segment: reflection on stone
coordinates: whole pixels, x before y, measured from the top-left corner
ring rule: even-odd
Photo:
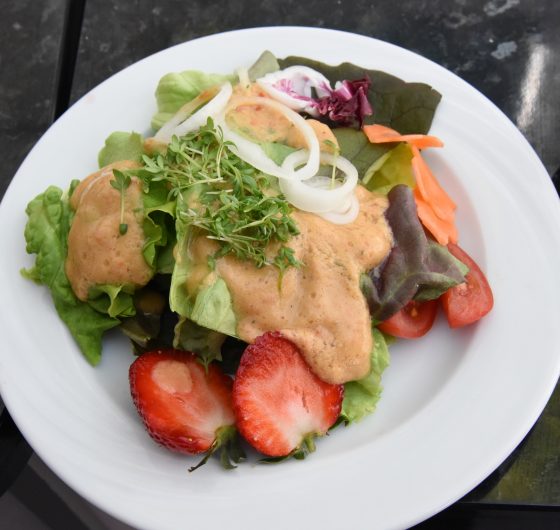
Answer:
[[[520,106],[517,115],[517,125],[523,132],[531,125],[535,112],[536,102],[540,96],[541,86],[541,81],[543,74],[549,55],[549,49],[541,43],[535,43],[531,49],[525,73],[519,86],[520,92]]]

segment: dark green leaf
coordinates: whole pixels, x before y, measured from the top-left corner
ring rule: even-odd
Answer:
[[[369,168],[381,157],[391,150],[394,145],[390,144],[372,144],[362,131],[350,128],[335,128],[333,131],[338,141],[341,155],[351,161],[357,169],[360,177],[364,176]]]
[[[179,320],[175,329],[174,347],[183,350],[195,353],[199,358],[204,366],[208,367],[211,362],[216,361],[221,361],[221,347],[226,337],[226,335],[201,326],[186,318],[182,317]]]
[[[392,75],[376,70],[370,70],[348,63],[343,63],[337,66],[332,66],[316,61],[299,57],[289,57],[278,60],[282,70],[288,66],[301,65],[310,67],[322,73],[327,77],[333,86],[336,81],[360,79],[367,75],[371,81],[368,98],[373,108],[373,115],[365,118],[365,124],[374,123],[388,126],[403,134],[427,134],[430,128],[437,107],[441,99],[441,95],[427,84],[419,83],[408,83]]]
[[[170,311],[167,301],[169,289],[169,277],[165,275],[156,275],[147,286],[135,291],[133,299],[135,313],[133,317],[124,319],[120,327],[121,331],[131,339],[136,353],[140,353],[155,348],[173,347],[174,328],[177,322],[177,315]]]

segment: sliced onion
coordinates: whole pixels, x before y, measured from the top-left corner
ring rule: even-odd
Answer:
[[[302,210],[315,213],[341,212],[348,208],[349,200],[358,182],[358,172],[354,165],[346,158],[322,152],[320,158],[322,163],[337,167],[345,174],[345,181],[340,185],[331,189],[331,177],[318,175],[308,180],[303,181],[291,180],[281,180],[279,185],[287,200],[296,207]],[[302,160],[300,152],[294,152],[285,159],[283,166],[297,165]]]
[[[226,122],[224,112],[216,118],[216,122],[222,129],[225,139],[230,141],[235,145],[231,148],[239,157],[261,171],[284,180],[300,180],[308,178],[316,174],[319,168],[320,152],[319,142],[314,131],[304,118],[281,103],[265,97],[236,97],[234,102],[228,108],[234,108],[245,105],[250,106],[263,106],[271,108],[279,112],[286,118],[301,132],[308,149],[303,149],[289,155],[286,160],[298,153],[298,165],[304,165],[296,170],[296,164],[291,164],[279,166],[266,155],[260,145],[249,140],[231,129]]]
[[[154,138],[162,142],[169,143],[174,133],[173,132],[177,126],[183,122],[196,111],[196,109],[216,96],[219,91],[219,87],[212,87],[212,88],[205,90],[193,99],[185,104],[159,129]]]
[[[318,113],[314,105],[314,101],[312,97],[312,89],[314,89],[318,97],[323,97],[329,95],[332,91],[329,80],[321,73],[308,67],[304,66],[295,65],[279,71],[270,73],[261,78],[257,79],[256,83],[272,98],[286,105],[293,110],[303,111],[317,118]],[[291,84],[290,89],[283,89],[279,86],[282,82]]]
[[[196,112],[192,113],[194,105],[190,102],[185,105],[156,133],[155,138],[163,142],[169,143],[173,135],[182,136],[190,132],[198,129],[206,124],[209,117],[213,117],[218,114],[224,109],[232,94],[232,83],[226,82],[220,89],[215,96]],[[205,101],[198,101],[194,108]]]
[[[249,74],[247,68],[238,68],[236,71],[239,80],[239,84],[244,88],[246,88],[250,86],[251,82],[249,76]]]
[[[358,199],[353,192],[346,206],[340,211],[323,213],[318,215],[324,219],[334,224],[347,224],[351,223],[355,221],[359,213],[360,209],[360,205]]]

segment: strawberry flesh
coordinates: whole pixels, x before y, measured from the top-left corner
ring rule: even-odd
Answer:
[[[232,381],[215,366],[210,364],[207,372],[192,353],[175,350],[157,350],[140,355],[131,366],[129,372],[130,387],[133,400],[150,436],[157,442],[170,449],[189,454],[197,454],[210,450],[216,440],[217,430],[234,424],[231,393]]]
[[[314,435],[324,435],[337,419],[340,413],[343,396],[343,386],[326,383],[317,377],[306,363],[297,347],[277,332],[270,332],[263,335],[247,348],[243,354],[233,387],[233,404],[238,430],[255,449],[270,457],[280,457],[290,455]]]

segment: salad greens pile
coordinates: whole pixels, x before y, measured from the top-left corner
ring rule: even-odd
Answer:
[[[101,361],[102,335],[109,329],[118,327],[130,337],[137,353],[158,346],[171,346],[195,352],[206,366],[214,360],[234,368],[236,356],[230,352],[240,352],[244,346],[236,338],[236,317],[228,287],[218,275],[195,293],[188,293],[184,286],[192,268],[188,250],[193,234],[203,232],[217,244],[207,266],[212,270],[217,259],[228,254],[253,262],[257,267],[276,266],[281,273],[289,267],[305,266],[297,261],[288,241],[299,232],[290,215],[292,208],[280,192],[274,178],[259,172],[232,152],[211,120],[202,129],[172,140],[165,150],[153,147],[137,132],[113,132],[106,140],[98,158],[100,168],[123,159],[138,162],[138,168],[115,172],[114,186],[123,193],[132,176],[142,180],[145,242],[142,253],[154,274],[152,282],[137,290],[128,285],[99,285],[91,290],[86,303],[75,297],[65,272],[68,236],[74,213],[68,202],[78,182],[74,180],[66,192],[52,186],[32,200],[27,207],[28,222],[25,231],[28,253],[36,255],[34,267],[21,272],[29,279],[49,287],[56,309],[88,361],[94,366]],[[381,321],[400,309],[412,297],[421,300],[433,298],[464,279],[465,267],[440,245],[427,238],[418,220],[410,188],[414,187],[410,149],[405,143],[372,145],[361,130],[329,123],[338,141],[340,154],[356,165],[364,187],[389,196],[390,206],[386,215],[394,235],[394,249],[382,265],[368,275],[363,275],[362,287],[375,321]],[[374,111],[364,122],[387,125],[402,133],[427,134],[441,95],[423,83],[407,83],[391,75],[345,63],[334,66],[295,56],[279,60],[266,51],[248,71],[249,80],[291,65],[306,65],[322,73],[332,82],[365,78],[369,79],[368,98]],[[151,122],[156,131],[182,106],[203,91],[227,81],[236,82],[237,76],[188,71],[164,75],[155,91],[158,109]],[[389,363],[387,337],[374,327],[370,374],[361,380],[346,383],[341,421],[355,422],[373,411],[381,392],[381,375]],[[287,146],[272,143],[262,146],[269,157],[278,162],[293,150]],[[127,226],[121,221],[120,234],[126,233]],[[275,255],[267,251],[271,243],[276,247]]]

